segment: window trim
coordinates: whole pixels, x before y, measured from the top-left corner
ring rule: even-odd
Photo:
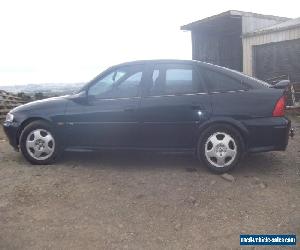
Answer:
[[[148,98],[156,98],[169,97],[173,97],[186,96],[190,96],[203,95],[207,95],[210,93],[200,92],[196,92],[198,93],[184,94],[175,94],[177,95],[173,94],[175,95],[170,94],[164,95],[146,96],[142,96],[143,99]]]
[[[239,90],[235,90],[221,91],[213,91],[208,94],[214,94],[229,93],[244,92],[248,91],[248,89],[241,89]]]

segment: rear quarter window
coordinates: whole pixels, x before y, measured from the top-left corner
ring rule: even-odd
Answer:
[[[202,72],[205,78],[205,81],[207,86],[211,93],[212,92],[224,92],[242,90],[247,90],[248,88],[241,80],[237,78],[237,79],[226,74],[225,73],[207,69],[201,69]]]

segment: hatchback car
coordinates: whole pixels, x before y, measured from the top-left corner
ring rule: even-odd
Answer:
[[[266,83],[238,72],[203,62],[186,60],[151,60],[126,63],[109,68],[87,84],[75,94],[32,102],[18,107],[10,111],[4,123],[4,129],[12,146],[16,149],[20,149],[25,158],[33,164],[49,164],[64,150],[133,149],[165,151],[192,151],[212,170],[219,173],[225,172],[233,168],[245,153],[281,150],[285,150],[288,142],[290,126],[290,121],[284,117],[285,101],[284,90],[274,88]]]

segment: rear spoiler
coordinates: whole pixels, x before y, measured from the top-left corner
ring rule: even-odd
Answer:
[[[293,107],[295,104],[295,92],[293,86],[290,81],[291,80],[284,80],[280,81],[276,84],[275,85],[271,85],[270,87],[275,89],[282,90],[284,95],[286,99],[286,107],[289,108]]]
[[[280,81],[274,85],[269,86],[272,88],[279,89],[286,89],[290,84],[290,80],[282,80]]]

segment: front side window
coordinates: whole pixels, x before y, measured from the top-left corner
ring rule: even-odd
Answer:
[[[102,77],[94,84],[89,88],[88,95],[97,98],[101,99],[108,98],[122,98],[127,97],[125,98],[135,97],[139,96],[140,85],[142,78],[143,70],[141,66],[127,66],[115,70]]]
[[[202,92],[203,90],[200,80],[198,76],[198,72],[196,72],[192,65],[178,64],[163,64],[161,65],[157,65],[153,71],[152,76],[152,82],[150,90],[150,96],[159,95],[172,95],[189,94],[193,93]]]

